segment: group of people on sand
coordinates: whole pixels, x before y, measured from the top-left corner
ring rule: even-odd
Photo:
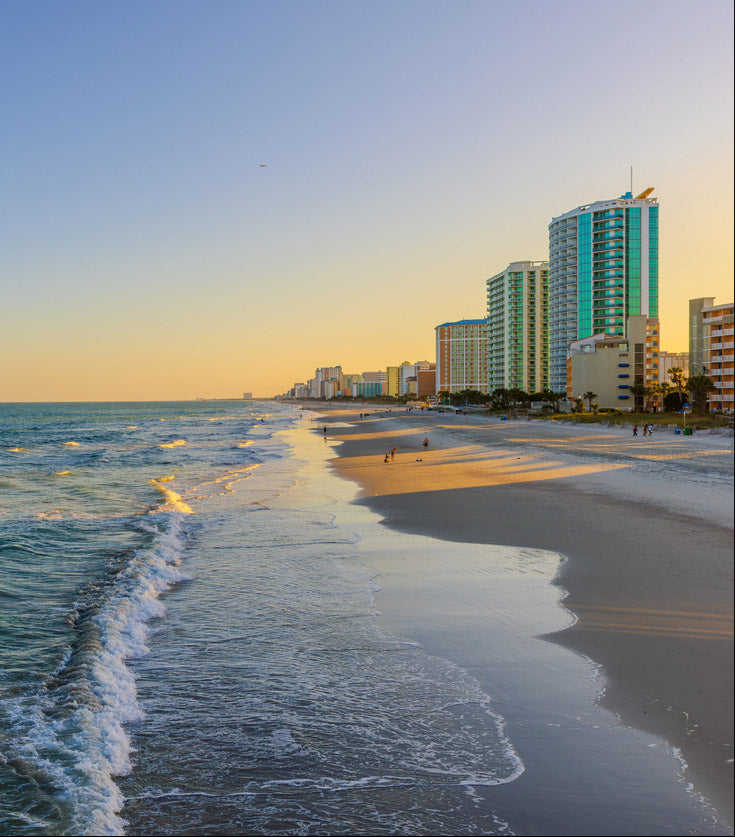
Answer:
[[[647,424],[649,425],[643,424],[643,435],[644,437],[648,435],[653,435],[654,428],[653,424]],[[633,427],[633,435],[635,438],[638,434],[638,426],[636,423]]]
[[[390,461],[394,461],[397,450],[397,446],[392,448],[390,452],[386,453],[383,462],[387,463]],[[429,445],[429,441],[428,437],[425,437],[422,444],[425,451],[427,450]]]

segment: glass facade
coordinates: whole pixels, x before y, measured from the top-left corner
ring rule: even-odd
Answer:
[[[649,269],[648,273],[649,289],[649,316],[653,318],[658,318],[658,210],[658,206],[650,206],[648,210],[649,230]]]
[[[628,192],[617,199],[584,205],[553,219],[549,227],[550,274],[549,285],[550,370],[552,390],[564,390],[567,371],[566,359],[571,342],[598,334],[623,339],[627,334],[627,317],[645,315],[653,319],[658,316],[659,279],[658,266],[659,208],[655,199],[634,198]]]
[[[592,322],[592,213],[586,213],[578,216],[577,245],[577,331],[579,339],[593,335]]]
[[[626,240],[625,244],[626,262],[625,280],[626,294],[626,316],[641,315],[641,207],[631,207],[626,210]]]

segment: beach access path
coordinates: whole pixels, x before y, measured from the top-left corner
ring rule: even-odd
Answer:
[[[603,666],[608,687],[601,702],[630,726],[661,737],[680,750],[688,766],[687,776],[732,827],[733,661],[733,438],[726,436],[698,434],[686,437],[659,428],[650,436],[632,436],[632,428],[545,421],[507,420],[474,415],[383,409],[367,406],[319,410],[319,432],[326,426],[328,439],[339,443],[333,464],[338,474],[361,486],[361,501],[380,514],[386,527],[457,542],[501,544],[558,551],[565,559],[556,581],[568,594],[563,604],[577,616],[574,626],[544,638],[580,652]],[[395,459],[384,458],[395,447]]]

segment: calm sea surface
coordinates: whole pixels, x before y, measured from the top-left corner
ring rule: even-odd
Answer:
[[[304,465],[288,441],[292,428],[308,423],[294,408],[271,403],[196,402],[188,403],[0,405],[0,832],[8,834],[453,834],[513,833],[513,798],[496,810],[488,800],[488,790],[513,787],[526,769],[502,714],[468,671],[386,628],[376,615],[376,579],[358,555],[359,533],[338,519],[328,496],[305,503],[285,501],[304,489]],[[529,736],[530,713],[518,722],[519,701],[513,697],[513,727]],[[695,832],[698,814],[685,827]]]

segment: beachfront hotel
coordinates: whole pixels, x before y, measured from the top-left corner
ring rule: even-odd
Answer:
[[[490,393],[496,389],[518,389],[528,392],[537,392],[549,388],[549,328],[548,323],[549,265],[548,261],[518,261],[508,265],[505,270],[486,280],[488,336],[488,386]]]
[[[485,393],[489,393],[488,384],[488,319],[468,319],[454,322],[447,322],[435,327],[436,339],[436,391],[459,392],[466,390],[473,390]]]
[[[708,397],[708,410],[720,410],[731,412],[735,409],[735,345],[734,304],[730,303],[714,306],[714,298],[709,297],[690,300],[690,359],[694,358],[690,365],[691,375],[706,374],[711,378],[716,388]]]
[[[616,199],[586,204],[553,218],[549,226],[549,262],[550,385],[553,391],[565,391],[567,354],[571,343],[600,333],[610,338],[625,338],[628,318],[633,316],[658,317],[658,201],[650,196],[651,187],[634,198],[631,191]]]

